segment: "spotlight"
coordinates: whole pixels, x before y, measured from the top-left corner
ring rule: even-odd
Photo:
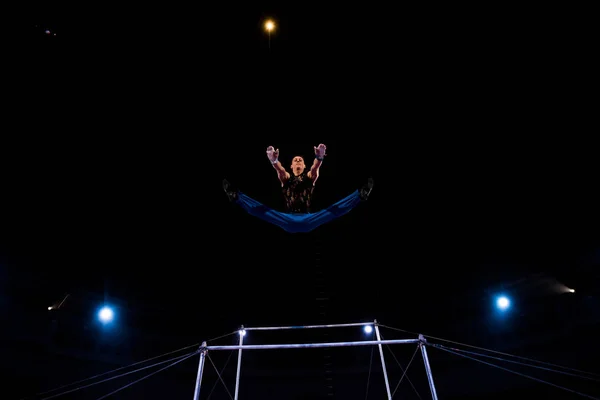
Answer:
[[[510,306],[510,300],[505,296],[499,296],[496,301],[496,306],[502,311],[503,311],[507,310]]]
[[[105,306],[98,312],[98,316],[99,320],[103,323],[108,323],[112,321],[114,317],[114,314],[113,310],[109,307]]]

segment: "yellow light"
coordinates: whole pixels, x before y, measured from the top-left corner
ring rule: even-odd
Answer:
[[[273,21],[271,20],[267,20],[265,24],[265,29],[269,32],[271,32],[275,27],[275,25]]]

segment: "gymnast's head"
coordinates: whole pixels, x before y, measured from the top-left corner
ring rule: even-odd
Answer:
[[[295,176],[302,174],[305,168],[305,165],[303,157],[299,156],[295,156],[292,160],[291,168]]]

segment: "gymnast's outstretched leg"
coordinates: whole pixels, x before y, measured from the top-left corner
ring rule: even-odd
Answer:
[[[307,232],[313,230],[319,226],[338,218],[346,214],[356,207],[359,204],[367,200],[374,186],[374,182],[372,178],[369,178],[367,184],[331,206],[318,212],[308,215],[304,220],[303,232]]]
[[[289,232],[294,231],[296,221],[289,215],[272,209],[242,193],[235,188],[227,180],[223,180],[223,188],[230,201],[239,205],[249,214],[280,227]]]

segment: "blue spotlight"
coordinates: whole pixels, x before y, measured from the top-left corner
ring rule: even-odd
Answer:
[[[99,310],[98,315],[100,322],[105,323],[103,324],[110,323],[114,318],[114,314],[113,309],[107,306],[104,306]]]
[[[497,308],[501,311],[504,311],[511,307],[510,306],[511,303],[509,298],[503,295],[499,296],[498,296],[496,300],[496,304]]]

